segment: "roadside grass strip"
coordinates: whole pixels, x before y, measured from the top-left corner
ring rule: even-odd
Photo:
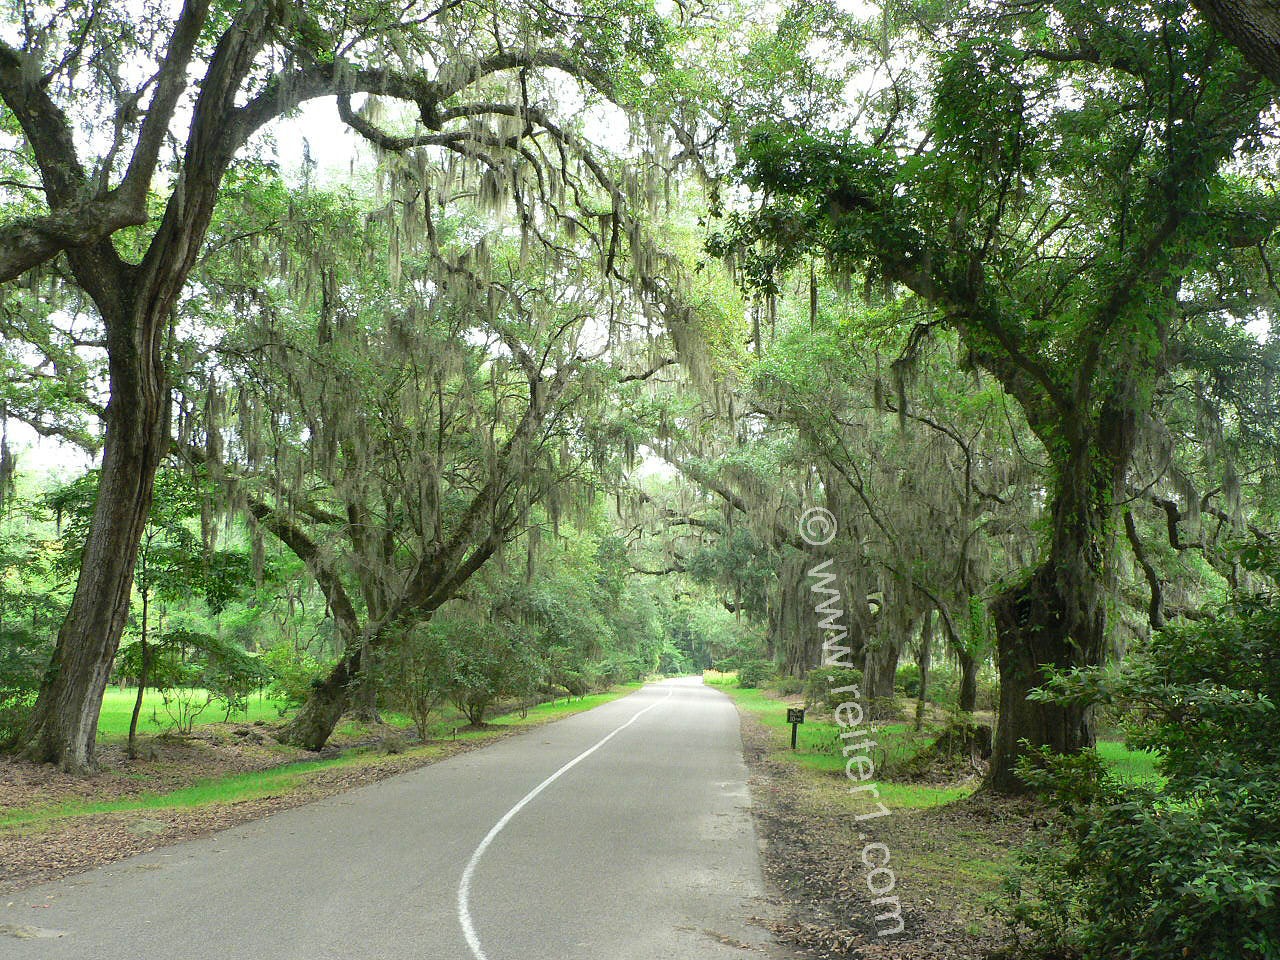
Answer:
[[[128,812],[186,809],[278,797],[305,790],[317,774],[338,769],[365,767],[404,758],[417,758],[429,762],[449,752],[456,741],[482,741],[499,738],[520,727],[538,725],[588,710],[639,689],[640,683],[620,685],[606,692],[577,698],[564,698],[530,707],[524,717],[517,711],[497,717],[481,728],[459,728],[447,721],[437,724],[439,739],[407,748],[400,753],[387,755],[374,746],[357,748],[340,757],[297,761],[264,770],[201,780],[183,788],[103,801],[76,800],[21,808],[0,809],[0,831],[32,832],[69,818]]]

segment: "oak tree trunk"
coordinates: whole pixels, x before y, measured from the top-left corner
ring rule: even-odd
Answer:
[[[958,707],[961,712],[970,713],[975,712],[977,697],[977,680],[979,665],[977,658],[964,650],[958,653],[960,669],[960,684],[958,696]]]
[[[136,741],[137,729],[145,692],[149,677],[150,655],[148,643],[148,624],[149,602],[148,592],[144,589],[142,597],[142,618],[139,643],[140,647],[140,663],[138,680],[138,687],[129,725],[127,752],[130,759],[136,758]]]
[[[867,699],[872,701],[893,698],[898,663],[901,651],[899,646],[887,640],[882,640],[878,646],[868,647],[865,657],[865,668],[864,689]]]
[[[118,335],[109,337],[110,400],[105,417],[104,451],[97,497],[71,606],[64,622],[24,740],[24,753],[33,760],[53,763],[67,772],[82,773],[96,769],[96,733],[101,703],[127,616],[138,549],[151,505],[153,480],[169,441],[169,386],[159,342],[164,329],[153,313],[132,323],[114,325]],[[131,328],[135,336],[119,336],[120,327]]]
[[[360,673],[361,649],[355,646],[344,653],[325,678],[315,683],[301,708],[279,737],[281,742],[314,751],[322,749],[348,707],[352,687],[358,680]]]
[[[934,616],[931,612],[925,616],[922,623],[920,640],[917,658],[917,664],[919,672],[919,682],[918,697],[914,725],[916,730],[922,730],[925,721],[927,710],[928,687],[930,676],[934,622]]]
[[[1053,506],[1053,536],[1047,558],[1026,581],[1008,589],[996,598],[992,608],[996,626],[1000,697],[1000,712],[989,786],[997,792],[1015,794],[1027,789],[1017,773],[1017,760],[1030,749],[1047,746],[1056,753],[1072,753],[1094,745],[1092,709],[1080,704],[1031,701],[1027,696],[1046,681],[1046,669],[1099,665],[1106,650],[1106,589],[1103,570],[1109,513],[1107,491],[1089,490],[1087,480],[1059,493]]]

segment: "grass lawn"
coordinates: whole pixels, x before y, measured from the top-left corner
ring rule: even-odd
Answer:
[[[136,688],[121,689],[112,685],[106,690],[99,718],[98,737],[100,741],[116,741],[126,739],[136,696]],[[148,690],[145,695],[138,725],[139,733],[145,735],[159,734],[171,729],[173,723],[165,711],[160,691]],[[236,722],[252,722],[256,720],[277,721],[280,715],[277,704],[266,697],[255,694],[249,698],[248,709],[243,712],[233,712],[230,719]],[[211,704],[197,717],[196,726],[227,720],[225,709],[216,702]],[[197,698],[197,703],[204,701],[204,691],[191,691]]]
[[[799,729],[797,750],[788,757],[803,767],[839,774],[844,773],[844,759],[840,752],[839,729],[831,719],[819,717],[810,712]],[[786,723],[786,705],[772,692],[762,689],[744,689],[736,686],[736,675],[708,671],[703,680],[731,695],[741,708],[748,710],[789,745],[790,725]],[[893,768],[908,760],[932,740],[929,731],[917,733],[908,722],[877,725],[877,749],[870,754],[877,767],[891,777]],[[1135,782],[1163,782],[1155,766],[1158,757],[1151,752],[1129,749],[1120,741],[1100,741],[1096,744],[1098,753],[1120,780]],[[948,802],[973,791],[969,788],[935,788],[904,784],[882,783],[882,794],[888,802],[899,802],[905,806],[929,806]]]
[[[1157,754],[1146,751],[1128,749],[1123,742],[1098,740],[1096,747],[1097,752],[1118,779],[1135,783],[1145,783],[1163,786],[1166,778],[1156,770]]]
[[[274,797],[305,790],[314,775],[329,770],[375,765],[383,761],[388,755],[372,747],[352,751],[340,757],[293,762],[266,770],[197,781],[186,787],[164,792],[150,792],[104,801],[72,800],[23,808],[9,808],[0,813],[0,830],[37,831],[58,820],[112,813],[181,809]],[[406,748],[400,755],[428,762],[452,751],[457,741],[484,741],[498,738],[515,729],[544,723],[588,710],[639,689],[641,683],[622,684],[608,691],[579,698],[562,698],[531,707],[523,718],[518,711],[496,718],[481,729],[461,729],[446,719],[439,725],[441,739]],[[264,701],[260,710],[236,718],[278,718],[272,702]],[[221,720],[224,712],[208,713],[207,723]],[[129,713],[125,711],[120,737],[127,731]],[[159,733],[163,726],[152,729]]]
[[[122,689],[112,686],[106,690],[99,718],[98,738],[100,742],[117,742],[126,740],[137,688]],[[562,698],[530,708],[529,718],[546,719],[578,712],[617,696],[613,692],[577,698]],[[166,712],[159,692],[147,690],[138,724],[140,735],[157,735],[173,729],[173,722]],[[233,711],[228,719],[232,722],[249,723],[260,720],[275,724],[282,718],[279,703],[262,695],[251,695],[246,711]],[[453,731],[467,723],[461,714],[448,708],[434,725],[433,738],[453,737]],[[195,727],[228,720],[225,708],[214,702],[198,715]],[[390,711],[381,711],[383,722],[393,726],[407,729],[413,726],[408,716]],[[518,709],[492,719],[486,722],[500,727],[522,722]],[[334,730],[337,735],[357,736],[364,726],[352,721],[344,721]],[[639,688],[640,683],[617,686],[616,691],[629,692]],[[204,700],[204,691],[192,691],[198,704]],[[477,731],[460,731],[458,737],[468,737]]]
[[[805,768],[843,777],[845,761],[840,749],[837,725],[829,719],[822,719],[810,713],[799,728],[796,751],[785,750],[778,755]],[[786,705],[770,692],[762,689],[744,689],[736,686],[736,680],[727,683],[720,674],[711,684],[732,696],[740,708],[748,711],[773,732],[776,743],[789,748],[791,728],[786,721]],[[886,804],[900,807],[925,808],[946,804],[974,792],[974,786],[940,786],[879,781],[880,795]],[[895,723],[876,727],[877,748],[871,755],[878,769],[891,769],[892,765],[907,760],[930,741],[928,731],[918,735],[908,723]]]

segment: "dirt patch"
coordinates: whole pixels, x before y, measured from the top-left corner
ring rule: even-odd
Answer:
[[[40,883],[65,877],[158,847],[198,837],[408,771],[490,743],[531,727],[492,728],[492,736],[481,739],[434,742],[429,749],[383,754],[374,749],[358,764],[315,770],[300,787],[277,796],[183,808],[162,808],[78,815],[0,831],[0,892],[8,893]],[[340,755],[343,751],[373,746],[385,738],[408,740],[403,730],[366,725],[331,744],[322,755],[284,746],[254,729],[232,724],[202,727],[198,735],[182,739],[158,737],[147,743],[136,761],[125,758],[123,748],[104,744],[100,749],[101,772],[91,777],[71,777],[48,766],[0,756],[0,815],[9,810],[69,803],[119,800],[180,789],[202,781],[266,771],[297,761]]]
[[[847,782],[841,777],[805,769],[777,757],[772,732],[744,710],[740,713],[758,832],[765,841],[765,869],[771,883],[782,895],[785,918],[772,924],[775,935],[807,957],[900,960],[980,960],[1007,946],[1003,925],[986,908],[999,891],[1000,875],[1013,849],[1026,841],[1037,814],[1029,805],[981,794],[941,807],[893,809],[889,816],[858,823],[854,814],[867,808],[850,799]],[[866,844],[879,842],[889,850],[902,909],[903,931],[895,936],[880,937],[877,932],[893,925],[875,918],[887,908],[872,906],[862,854]]]

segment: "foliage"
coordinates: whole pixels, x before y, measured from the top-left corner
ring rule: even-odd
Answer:
[[[53,572],[51,554],[57,555],[37,534],[39,513],[28,503],[9,502],[1,506],[0,518],[9,528],[0,539],[0,749],[11,745],[23,732],[35,701],[52,650],[54,629],[64,609],[58,578]]]
[[[435,617],[422,628],[431,637],[429,649],[441,651],[428,658],[421,683],[434,686],[464,714],[472,726],[482,726],[485,717],[497,701],[507,698],[532,699],[543,676],[539,663],[527,641],[527,635],[514,623],[494,623],[456,614],[443,613]]]
[[[895,689],[905,696],[914,698],[920,695],[920,667],[914,663],[901,664],[897,669],[895,679]],[[930,670],[930,683],[931,689],[938,676],[938,671]]]
[[[236,643],[208,634],[184,628],[175,628],[154,636],[148,650],[147,687],[160,692],[164,708],[178,732],[185,735],[190,733],[197,717],[211,704],[220,703],[228,718],[231,713],[246,710],[249,695],[275,678],[263,659],[248,653]],[[136,641],[124,645],[119,655],[118,668],[125,676],[142,676],[142,642]]]
[[[51,644],[34,639],[28,631],[18,628],[6,628],[0,631],[0,749],[10,746],[23,732],[36,698],[51,649]]]
[[[451,650],[447,641],[448,631],[440,624],[415,627],[394,646],[380,663],[379,679],[387,707],[403,712],[411,718],[420,739],[429,739],[432,720],[450,694]]]
[[[776,665],[772,660],[758,659],[752,659],[742,662],[738,669],[738,685],[745,688],[762,687],[776,672]]]
[[[829,666],[811,669],[805,678],[805,702],[808,709],[834,711],[841,703],[861,700],[861,691],[864,678],[863,671],[853,668]]]
[[[1119,698],[1139,706],[1139,715],[1129,732],[1128,745],[1160,752],[1159,769],[1168,778],[1164,790],[1117,782],[1091,753],[1059,758],[1043,752],[1022,767],[1027,782],[1048,793],[1064,812],[1057,851],[1039,850],[1011,886],[1010,918],[1024,928],[1043,952],[1066,951],[1089,960],[1147,960],[1187,954],[1214,960],[1269,960],[1280,954],[1280,827],[1274,815],[1280,790],[1280,596],[1240,595],[1209,620],[1174,627],[1157,634],[1118,668],[1056,674],[1039,696],[1097,703]]]
[[[260,656],[264,667],[271,677],[267,687],[269,697],[278,702],[282,713],[288,708],[297,706],[305,701],[313,686],[327,674],[333,664],[319,659],[306,650],[299,650],[286,642],[269,648]]]
[[[803,693],[805,689],[805,682],[799,678],[784,675],[775,678],[770,684],[771,689],[779,695],[785,697]]]

